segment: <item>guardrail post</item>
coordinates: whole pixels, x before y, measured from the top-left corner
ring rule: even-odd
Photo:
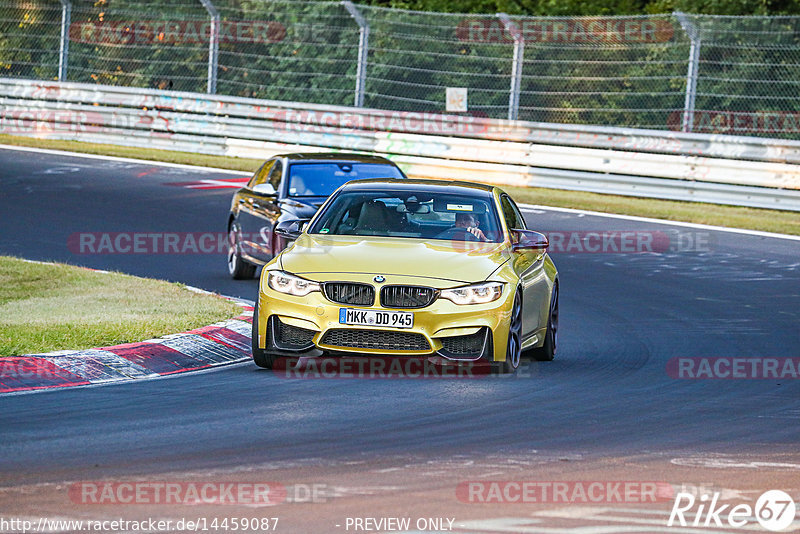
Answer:
[[[696,25],[686,17],[685,13],[679,12],[672,13],[677,19],[683,30],[690,39],[690,45],[685,95],[684,112],[682,122],[682,132],[692,132],[693,128],[698,74],[701,42],[700,33]]]
[[[521,31],[517,25],[511,21],[508,15],[504,13],[498,13],[497,15],[506,30],[512,35],[514,42],[510,91],[509,97],[508,116],[508,120],[516,120],[518,116],[522,71],[524,56],[524,39]]]
[[[70,0],[61,0],[62,8],[61,34],[60,37],[59,60],[58,80],[62,82],[67,80],[68,57],[69,41],[69,30],[71,22],[71,4]]]
[[[208,12],[210,19],[210,27],[208,61],[207,90],[207,94],[216,94],[218,63],[218,54],[219,36],[220,16],[218,11],[210,0],[200,0],[202,4]]]
[[[369,42],[369,37],[370,29],[367,21],[350,0],[343,0],[342,4],[351,16],[355,20],[359,27],[358,61],[356,79],[355,97],[354,106],[359,107],[364,107],[364,99]]]

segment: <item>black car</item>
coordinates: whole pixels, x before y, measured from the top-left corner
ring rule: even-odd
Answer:
[[[298,225],[310,219],[324,202],[339,186],[352,179],[377,178],[406,178],[402,171],[388,159],[377,156],[343,153],[297,153],[276,156],[266,161],[243,188],[239,189],[233,197],[227,227],[229,241],[228,270],[233,279],[248,279],[254,276],[257,266],[267,263],[291,241],[281,230],[283,226]]]

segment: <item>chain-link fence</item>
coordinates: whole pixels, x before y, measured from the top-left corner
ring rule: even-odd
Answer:
[[[0,0],[0,76],[135,86],[324,104],[436,113],[447,111],[446,88],[467,88],[467,111],[475,115],[538,121],[800,138],[800,17],[723,17],[680,14],[612,17],[517,17],[417,12],[357,5],[346,2],[308,2],[289,0],[60,0]]]

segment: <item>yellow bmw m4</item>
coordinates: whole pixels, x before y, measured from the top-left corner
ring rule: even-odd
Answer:
[[[311,221],[284,221],[275,232],[295,241],[262,269],[259,292],[253,320],[252,353],[256,365],[271,369],[278,358],[332,355],[436,356],[459,361],[485,361],[503,372],[514,372],[523,356],[552,361],[557,345],[559,281],[557,271],[546,250],[549,243],[544,235],[527,229],[522,215],[512,199],[498,187],[461,182],[375,179],[347,182],[328,199]]]

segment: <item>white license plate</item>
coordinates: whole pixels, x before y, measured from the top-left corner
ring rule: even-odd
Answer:
[[[340,308],[339,315],[339,324],[401,328],[409,328],[413,327],[413,313],[407,312],[366,310],[358,309]]]

